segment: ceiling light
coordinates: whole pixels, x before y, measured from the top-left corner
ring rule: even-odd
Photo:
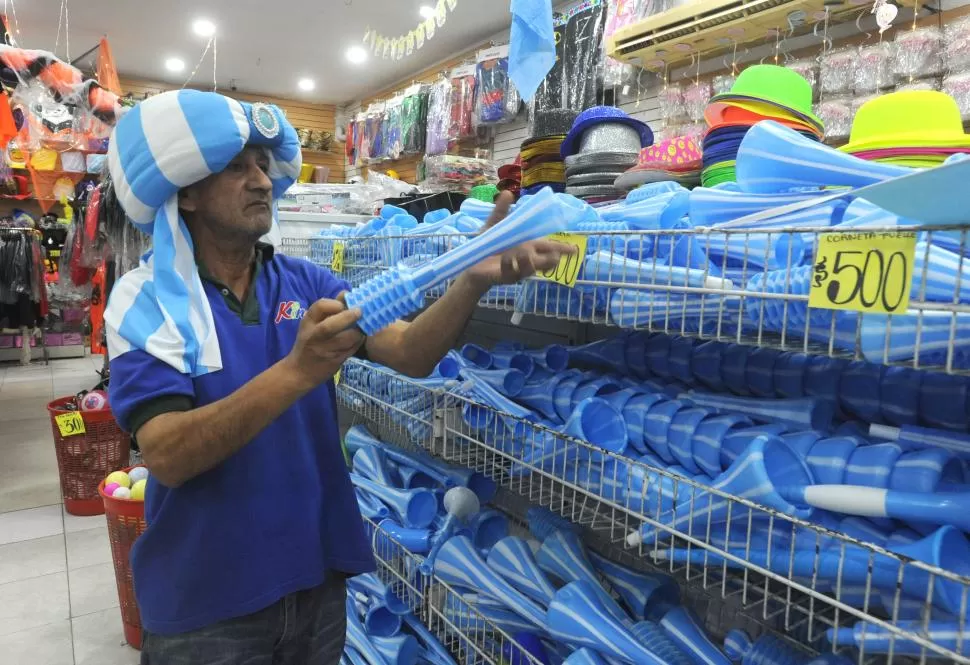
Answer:
[[[164,64],[167,70],[173,72],[179,72],[184,70],[185,64],[183,60],[179,58],[175,57],[171,57],[166,59]]]
[[[362,46],[353,46],[348,48],[345,54],[348,61],[355,64],[363,63],[367,58],[367,52]]]
[[[216,31],[216,25],[207,19],[196,19],[192,25],[193,31],[199,36],[207,38],[213,36]]]
[[[419,8],[419,13],[422,18],[426,20],[431,18],[435,16],[436,12],[435,8],[430,6],[424,5]]]
[[[301,78],[298,82],[298,86],[300,90],[309,92],[315,88],[315,83],[312,79],[308,78]]]

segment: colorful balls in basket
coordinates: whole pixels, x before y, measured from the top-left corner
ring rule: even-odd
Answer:
[[[102,411],[109,408],[108,397],[104,391],[100,390],[92,390],[83,395],[78,401],[79,409],[84,412],[93,411]]]
[[[104,493],[116,499],[126,499],[143,501],[149,473],[147,468],[143,466],[137,466],[127,471],[114,471],[105,478]]]

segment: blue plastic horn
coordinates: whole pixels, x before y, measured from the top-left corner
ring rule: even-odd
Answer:
[[[831,430],[834,414],[833,405],[829,401],[813,398],[781,399],[752,398],[689,391],[680,398],[687,399],[699,406],[706,406],[722,412],[731,412],[745,415],[755,420],[766,422],[779,422],[801,429],[814,429],[825,431]]]
[[[353,470],[362,476],[382,485],[390,487],[397,487],[398,483],[392,476],[385,462],[383,451],[375,446],[363,446],[356,451],[353,456]]]
[[[767,634],[763,635],[753,642],[747,634],[737,629],[728,632],[724,641],[724,651],[732,662],[744,665],[806,665],[810,658],[773,635]]]
[[[970,259],[930,243],[917,242],[915,251],[911,291],[911,297],[921,299],[951,303],[957,298],[957,302],[964,303],[970,302]]]
[[[593,397],[583,400],[575,407],[562,429],[563,433],[612,452],[622,454],[626,448],[628,439],[626,425],[622,415],[618,412],[604,399]],[[601,453],[592,450],[591,455],[595,458],[601,457]]]
[[[496,349],[491,350],[493,369],[511,369],[516,370],[522,373],[526,379],[531,376],[535,369],[536,363],[535,359],[530,355],[519,351]]]
[[[625,373],[626,365],[626,357],[625,350],[628,336],[622,335],[612,337],[580,346],[568,348],[570,365],[576,365],[605,368],[620,373]]]
[[[548,606],[555,594],[556,589],[545,576],[535,559],[532,550],[526,541],[514,536],[509,536],[496,543],[488,553],[487,564],[500,575],[527,595],[544,606]]]
[[[379,524],[380,535],[386,534],[390,537],[390,541],[382,539],[377,547],[382,548],[378,551],[393,551],[395,544],[399,544],[414,553],[421,554],[428,552],[431,546],[431,532],[427,529],[414,529],[405,527],[391,519],[384,519]]]
[[[584,647],[573,652],[563,663],[563,665],[608,665],[596,651],[586,647]]]
[[[386,663],[390,665],[416,665],[417,661],[419,648],[416,639],[410,636],[400,636],[396,638],[388,638],[368,637],[357,616],[355,599],[348,595],[347,602],[347,621],[346,636],[348,644],[363,655],[367,660],[373,663]]]
[[[495,390],[508,397],[516,397],[522,392],[526,381],[526,375],[517,369],[493,369],[489,370],[465,368],[461,371],[463,376],[477,383],[483,382]]]
[[[704,661],[692,657],[693,653],[684,651],[659,625],[648,621],[642,621],[635,624],[631,630],[640,643],[648,649],[664,662],[670,665],[705,665]]]
[[[538,628],[545,628],[545,614],[540,607],[491,569],[477,551],[473,543],[468,537],[458,536],[448,540],[440,550],[435,565],[434,575],[446,583],[476,589],[502,601],[517,614]]]
[[[871,362],[881,363],[911,360],[916,355],[918,342],[918,359],[921,365],[944,365],[952,348],[953,355],[953,367],[964,368],[970,365],[970,314],[929,310],[911,311],[895,315],[869,314],[862,317],[861,348],[864,357]]]
[[[529,350],[522,350],[520,352],[533,358],[538,365],[552,372],[559,372],[563,370],[568,366],[569,360],[568,350],[564,346],[553,344],[541,349]]]
[[[620,621],[605,607],[602,599],[595,589],[599,586],[586,581],[576,581],[565,586],[557,592],[547,611],[547,629],[552,636],[567,643],[590,648],[626,662],[642,665],[666,665],[664,661],[640,642],[626,625]]]
[[[603,588],[579,538],[574,532],[558,531],[549,535],[543,542],[536,556],[536,560],[540,568],[548,574],[564,582],[581,581],[588,582],[593,590],[599,595],[601,606],[612,614],[615,620],[628,623],[630,619]]]
[[[407,526],[414,528],[424,528],[430,525],[437,514],[438,502],[433,492],[425,489],[402,490],[386,487],[378,484],[355,473],[350,473],[351,479],[356,487],[376,497],[397,513]]]
[[[361,514],[371,520],[379,521],[391,516],[391,510],[379,500],[370,494],[355,487],[355,494]]]
[[[642,285],[690,286],[717,289],[728,289],[732,287],[731,282],[712,275],[702,269],[668,265],[646,261],[638,261],[619,254],[600,251],[587,256],[583,269],[585,279],[605,283],[622,283]]]
[[[822,196],[821,192],[773,194],[754,194],[701,187],[691,189],[689,212],[692,223],[698,226],[714,226],[756,213]]]
[[[883,655],[891,652],[895,655],[920,657],[926,653],[929,657],[935,655],[914,641],[878,625],[859,622],[853,626],[827,630],[828,641],[839,646],[853,645],[871,655]],[[956,621],[944,621],[932,620],[927,623],[921,620],[899,622],[894,625],[899,629],[917,635],[931,642],[938,647],[951,650],[963,656],[970,656],[970,625],[962,625]]]
[[[660,625],[669,637],[686,653],[690,654],[694,662],[703,665],[730,665],[730,661],[716,645],[710,640],[702,627],[698,618],[686,608],[680,607],[674,607],[669,610],[660,621]]]
[[[753,193],[772,193],[789,191],[795,189],[834,186],[861,187],[912,173],[912,169],[883,163],[866,161],[807,138],[791,129],[769,120],[757,123],[745,135],[741,142],[736,159],[737,180],[743,191]]]
[[[366,281],[346,295],[347,308],[361,308],[362,314],[357,326],[368,335],[373,334],[400,318],[420,309],[427,290],[444,283],[491,255],[498,254],[524,242],[565,230],[579,213],[578,206],[571,206],[568,200],[555,197],[550,189],[546,188],[526,201],[520,202],[504,221],[416,269],[400,265]]]
[[[410,613],[404,617],[404,621],[407,625],[410,631],[414,633],[423,646],[425,650],[424,656],[436,665],[457,665],[449,652],[420,620]]]
[[[482,503],[487,503],[493,499],[497,490],[497,486],[495,482],[480,472],[451,465],[425,454],[407,453],[401,450],[384,444],[384,451],[386,456],[399,464],[413,468],[427,475],[446,488],[461,486],[467,487],[473,491]]]
[[[481,369],[491,369],[494,363],[494,359],[490,351],[479,345],[469,343],[464,345],[460,351],[462,359],[466,362],[466,366],[472,366]]]
[[[469,489],[465,487],[453,487],[444,494],[444,506],[448,516],[443,526],[435,535],[432,540],[432,545],[426,558],[419,567],[422,573],[429,575],[433,572],[435,560],[440,549],[444,544],[454,533],[459,524],[480,511],[481,507],[477,496]]]
[[[344,438],[344,443],[350,455],[355,455],[358,449],[365,446],[375,446],[379,447],[383,446],[383,442],[375,437],[362,425],[356,425],[349,428]]]
[[[407,615],[411,613],[411,606],[400,598],[390,586],[385,583],[374,573],[361,574],[347,579],[347,585],[349,590],[378,598],[382,604],[395,614],[400,615]]]
[[[697,332],[703,327],[710,329],[720,317],[729,320],[735,317],[740,311],[740,299],[733,297],[724,298],[712,295],[708,296],[619,288],[613,292],[609,306],[610,320],[617,326],[630,329],[639,328],[650,328],[673,332]]]
[[[618,593],[624,603],[631,611],[633,617],[639,620],[647,619],[654,620],[663,616],[673,607],[679,603],[679,586],[673,578],[664,574],[635,571],[612,561],[590,550],[589,557],[594,566],[610,583],[614,591]]]
[[[790,502],[781,496],[775,487],[797,486],[812,482],[812,475],[804,460],[779,438],[772,436],[757,436],[731,466],[712,483],[712,487],[728,495],[742,497],[769,507],[785,514],[805,519],[811,515],[813,509],[806,504]],[[729,500],[697,489],[691,501],[679,502],[674,510],[658,516],[657,521],[679,532],[686,532],[690,529],[706,529],[708,525],[722,524],[729,515]],[[652,541],[659,530],[645,523],[640,532],[631,533],[627,540],[630,547]],[[736,506],[733,512],[735,519],[745,519],[746,510]]]

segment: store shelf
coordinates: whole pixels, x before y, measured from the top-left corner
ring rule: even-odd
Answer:
[[[278,215],[280,222],[310,222],[322,225],[355,225],[369,220],[372,216],[332,213],[323,213],[280,211]]]
[[[960,258],[964,250],[970,251],[966,226],[917,227],[866,227],[872,233],[917,230],[922,241],[917,245],[909,309],[897,314],[859,314],[851,311],[807,308],[813,259],[820,235],[831,228],[686,229],[673,231],[625,232],[587,234],[589,253],[574,289],[533,279],[519,286],[493,290],[479,303],[486,308],[515,313],[514,321],[526,315],[590,324],[679,335],[799,353],[820,355],[962,375],[970,374],[970,258]],[[462,242],[461,235],[351,238],[313,238],[295,253],[329,268],[334,240],[344,244],[344,278],[356,285],[399,262],[423,262]],[[697,265],[688,281],[678,283],[664,266],[670,253],[680,253],[678,264]],[[441,286],[425,294],[429,299],[439,297],[446,287]],[[640,262],[621,256],[640,255]]]
[[[378,576],[398,598],[404,600],[411,608],[414,615],[454,658],[455,662],[467,665],[500,665],[507,660],[508,654],[517,653],[515,661],[518,665],[543,665],[510,635],[479,613],[475,607],[466,602],[461,592],[433,575],[428,576],[417,571],[422,559],[413,554],[375,523],[365,517],[364,522],[374,549]]]
[[[687,584],[733,603],[745,616],[819,650],[845,649],[846,644],[825,642],[826,629],[860,626],[862,631],[884,631],[901,645],[888,655],[872,656],[864,648],[852,653],[857,662],[899,662],[908,653],[918,659],[970,663],[970,632],[954,629],[949,643],[939,642],[923,631],[936,620],[965,626],[970,599],[970,578],[889,551],[846,534],[843,521],[836,532],[748,500],[750,493],[721,491],[725,484],[700,482],[655,465],[622,457],[567,435],[452,392],[430,388],[367,362],[352,360],[345,366],[338,392],[339,403],[373,425],[383,435],[426,449],[444,460],[487,474],[509,493],[530,505],[543,506],[585,528],[604,546],[624,551],[627,558],[642,565],[649,562]]]

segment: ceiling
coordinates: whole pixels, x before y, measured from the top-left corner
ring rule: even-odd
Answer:
[[[218,31],[218,88],[227,89],[232,78],[240,91],[339,104],[364,97],[465,50],[509,28],[509,0],[460,0],[445,24],[421,50],[396,62],[372,57],[363,65],[351,65],[343,55],[350,45],[360,44],[367,26],[388,37],[405,33],[418,25],[420,4],[434,5],[434,0],[170,0],[166,2],[145,2],[141,0],[67,0],[70,13],[70,49],[73,58],[95,45],[103,34],[108,37],[120,75],[183,84],[200,58],[206,40],[193,34],[190,23],[201,16],[216,23]],[[54,50],[61,0],[14,0],[20,31],[17,41],[21,47]],[[211,51],[192,82],[203,85],[212,80]],[[164,69],[165,58],[177,56],[186,62],[186,71],[175,75]],[[308,76],[316,81],[315,91],[307,93],[297,90],[297,79]],[[65,60],[64,29],[56,55]],[[11,25],[14,29],[9,1],[5,0]]]

